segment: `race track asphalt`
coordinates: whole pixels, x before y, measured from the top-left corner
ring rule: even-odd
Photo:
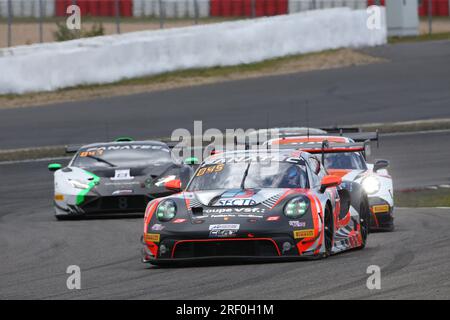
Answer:
[[[54,219],[51,204],[53,188],[52,176],[46,169],[46,161],[0,164],[0,299],[314,299],[398,299],[405,298],[448,299],[450,295],[450,249],[450,209],[396,209],[396,232],[371,234],[366,250],[345,253],[323,260],[286,263],[221,265],[170,269],[150,267],[140,263],[140,238],[142,230],[142,218],[104,219],[59,222]],[[269,118],[269,125],[305,125],[304,100],[310,100],[310,126],[440,118],[450,116],[449,66],[450,58],[450,41],[421,44],[405,44],[364,50],[392,61],[381,64],[241,81],[92,101],[0,111],[0,148],[8,148],[86,142],[108,139],[120,135],[131,135],[137,138],[167,135],[176,127],[188,127],[193,120],[203,120],[205,128],[265,127]],[[398,189],[448,183],[450,179],[449,147],[450,132],[386,136],[382,138],[380,149],[373,149],[373,157],[391,159],[391,173]],[[82,290],[68,291],[66,268],[70,265],[79,265],[82,273]],[[367,290],[367,269],[371,264],[381,267],[382,290]]]
[[[15,148],[103,141],[126,135],[141,139],[151,137],[169,136],[175,128],[185,128],[192,130],[193,120],[203,120],[203,128],[263,128],[267,126],[298,125],[307,125],[306,100],[309,106],[309,125],[314,126],[325,126],[339,124],[354,124],[444,118],[450,118],[450,41],[390,45],[362,50],[370,54],[388,59],[386,63],[238,81],[119,97],[114,97],[82,102],[75,102],[28,108],[0,110],[0,148]]]
[[[431,299],[448,298],[450,294],[450,251],[447,246],[450,239],[450,209],[396,209],[396,230],[392,233],[376,233],[371,235],[366,250],[343,253],[325,260],[266,264],[202,266],[170,269],[151,267],[140,263],[140,238],[142,230],[142,218],[104,219],[59,222],[54,219],[51,205],[53,176],[46,169],[47,161],[0,164],[0,204],[0,299],[213,299],[377,299],[424,298]],[[433,148],[432,141],[448,140],[450,136],[449,132],[421,135],[407,135],[383,137],[380,149],[373,149],[376,155],[390,159],[392,163],[391,172],[397,185],[421,185],[439,179],[439,174],[435,175],[433,180],[425,175],[427,169],[420,157],[414,158],[415,149],[403,147],[411,145],[416,141],[427,148]],[[69,265],[79,265],[82,275],[82,290],[69,291],[66,286],[67,275],[65,271]],[[382,289],[371,291],[366,288],[367,268],[370,264],[381,267]],[[444,158],[448,159],[450,150],[443,151],[442,155],[436,150],[430,156],[429,161],[444,166],[441,176],[448,180],[449,164],[443,162]]]

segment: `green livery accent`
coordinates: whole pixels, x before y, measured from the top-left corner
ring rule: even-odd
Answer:
[[[194,157],[189,157],[184,160],[184,164],[189,165],[194,165],[199,164],[199,162],[198,158]]]
[[[48,170],[53,172],[58,170],[62,168],[62,165],[57,163],[53,163],[48,165]]]
[[[92,173],[89,172],[84,170],[86,174],[90,175],[93,179],[88,185],[89,186],[88,188],[83,190],[77,195],[76,200],[76,205],[79,205],[83,203],[85,199],[85,196],[97,185],[100,180],[100,178]]]
[[[115,142],[132,142],[135,140],[131,137],[120,137],[116,139],[115,138]]]

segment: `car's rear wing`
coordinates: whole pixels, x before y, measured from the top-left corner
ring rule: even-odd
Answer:
[[[313,154],[322,154],[322,161],[324,160],[323,158],[324,154],[331,153],[361,152],[365,159],[371,154],[370,141],[368,140],[362,143],[331,143],[326,140],[321,143],[306,143],[292,144],[278,145],[276,146],[282,149],[292,149],[299,150]]]
[[[355,127],[329,127],[327,128],[321,128],[321,130],[325,131],[329,134],[334,134],[352,139],[356,142],[377,141],[377,148],[379,145],[379,131],[377,130],[374,132],[363,132],[361,128]]]

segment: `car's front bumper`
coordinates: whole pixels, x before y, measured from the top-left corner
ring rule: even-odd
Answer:
[[[251,262],[290,261],[305,259],[314,259],[322,256],[319,254],[313,254],[313,251],[304,252],[300,254],[295,240],[288,236],[282,237],[272,238],[268,237],[262,238],[250,238],[202,239],[180,240],[166,239],[160,243],[149,243],[142,238],[141,241],[143,245],[142,252],[142,261],[157,265],[174,265],[196,263],[225,262]]]
[[[370,226],[370,230],[375,231],[388,231],[393,230],[394,226],[394,207],[390,205],[387,201],[381,198],[377,197],[372,197],[368,199],[371,213]]]

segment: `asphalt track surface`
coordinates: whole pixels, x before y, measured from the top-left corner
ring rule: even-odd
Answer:
[[[169,136],[174,128],[192,129],[194,120],[203,120],[203,128],[259,128],[268,126],[295,125],[304,125],[308,124],[305,110],[306,100],[309,106],[309,125],[314,126],[417,120],[450,117],[450,41],[390,45],[363,50],[370,54],[388,59],[386,63],[363,66],[246,80],[120,97],[114,97],[83,102],[62,103],[49,106],[0,110],[0,148],[14,148],[89,142],[110,140],[118,136],[128,135],[138,138]]]
[[[197,266],[185,268],[159,268],[146,266],[140,262],[140,238],[143,225],[142,218],[98,219],[59,222],[54,219],[51,205],[53,181],[52,176],[46,169],[47,161],[0,164],[0,248],[0,299],[229,299],[388,299],[413,298],[442,299],[450,297],[450,251],[448,245],[450,238],[450,209],[396,209],[396,231],[391,233],[371,233],[367,249],[337,255],[325,260],[286,263]],[[426,176],[427,168],[419,157],[413,158],[414,150],[403,146],[413,145],[415,141],[428,148],[432,147],[432,141],[449,140],[450,132],[384,137],[380,149],[374,149],[375,155],[384,157],[390,154],[392,163],[391,173],[398,185],[421,185],[439,179],[438,173],[433,179]],[[82,290],[67,290],[65,269],[70,265],[80,265],[82,276]],[[367,268],[370,264],[381,267],[382,289],[371,291],[366,288]],[[431,153],[429,161],[444,166],[440,175],[448,181],[449,164],[443,161],[450,156],[448,148],[442,153]]]
[[[450,297],[450,249],[450,209],[396,209],[396,232],[371,234],[366,249],[337,255],[325,260],[285,263],[202,266],[183,268],[158,268],[140,264],[140,238],[142,230],[142,218],[104,219],[58,222],[54,219],[51,205],[53,182],[44,162],[0,164],[0,299],[286,299],[380,299],[421,298],[434,299]],[[80,103],[0,111],[0,147],[5,148],[85,142],[108,136],[128,134],[137,137],[169,134],[174,127],[185,127],[190,120],[204,120],[204,127],[232,128],[265,126],[270,111],[270,125],[299,125],[304,121],[302,102],[309,99],[311,125],[426,119],[450,116],[449,68],[450,42],[433,43],[400,45],[369,49],[371,53],[390,58],[390,63],[228,83]],[[391,159],[391,170],[397,189],[449,183],[449,132],[384,136],[379,149],[374,149],[374,157]],[[79,265],[82,273],[82,290],[67,290],[65,269],[70,265]],[[382,289],[370,291],[366,288],[367,268],[370,264],[381,267]],[[292,112],[298,112],[298,122],[286,123],[286,118],[292,119]]]

